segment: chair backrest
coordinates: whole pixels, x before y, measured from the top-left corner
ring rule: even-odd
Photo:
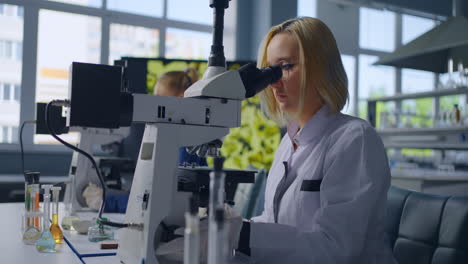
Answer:
[[[468,264],[468,196],[443,196],[420,193],[402,189],[392,186],[388,193],[386,231],[393,249],[394,255],[399,264]]]

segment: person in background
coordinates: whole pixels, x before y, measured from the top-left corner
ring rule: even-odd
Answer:
[[[239,239],[238,250],[248,255],[257,263],[384,264],[396,263],[390,246],[386,240],[384,226],[386,211],[387,192],[390,184],[390,173],[387,157],[382,141],[372,126],[367,121],[340,113],[348,100],[348,81],[336,42],[330,29],[320,20],[308,17],[298,17],[284,22],[270,29],[259,51],[258,67],[281,65],[283,77],[260,93],[261,105],[267,115],[281,126],[286,126],[287,130],[276,153],[267,181],[263,214],[243,223]]]
[[[185,90],[198,80],[198,73],[196,69],[191,67],[187,67],[184,71],[173,71],[167,72],[161,75],[158,80],[155,86],[154,90],[154,94],[160,96],[168,96],[183,97]],[[179,148],[179,166],[187,165],[208,166],[205,158],[198,157],[196,154],[192,154],[188,153],[185,147]]]

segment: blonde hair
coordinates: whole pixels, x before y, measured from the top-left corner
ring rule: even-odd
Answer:
[[[307,17],[298,17],[284,22],[271,28],[267,34],[259,50],[258,57],[258,67],[264,67],[269,66],[267,62],[267,49],[270,42],[275,35],[285,32],[291,34],[291,36],[297,40],[299,47],[299,63],[304,69],[301,74],[300,95],[300,101],[297,114],[302,113],[307,96],[311,87],[317,91],[321,101],[329,107],[333,113],[341,111],[348,100],[348,80],[335,39],[331,31],[323,22],[318,19]],[[262,108],[264,113],[280,125],[286,125],[288,118],[286,114],[282,112],[277,102],[270,86],[259,94]]]
[[[157,94],[158,87],[163,87],[171,91],[174,95],[178,95],[183,94],[188,87],[198,80],[198,73],[196,69],[192,67],[188,67],[183,71],[170,71],[165,73],[160,76],[155,86],[154,94]]]

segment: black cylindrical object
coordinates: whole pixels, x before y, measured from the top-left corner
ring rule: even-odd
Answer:
[[[208,64],[209,62],[209,66],[213,66],[226,67],[226,62],[224,54],[223,39],[224,17],[224,9],[227,9],[229,5],[229,0],[210,0],[210,7],[213,8],[213,39]]]
[[[278,81],[282,76],[282,68],[278,65],[258,69],[252,62],[241,67],[238,71],[240,75],[246,91],[245,98],[249,98],[255,95],[260,92],[264,89],[269,85],[273,83]]]
[[[189,213],[192,215],[198,215],[199,201],[198,196],[196,194],[192,194],[189,199]]]
[[[222,172],[223,168],[223,164],[225,159],[222,157],[215,157],[214,162],[214,171],[217,172]]]

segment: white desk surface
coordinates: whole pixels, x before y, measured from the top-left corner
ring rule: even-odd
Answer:
[[[116,256],[104,256],[100,257],[96,257],[84,258],[85,263],[88,264],[121,264],[120,259]]]
[[[21,225],[21,219],[23,212],[24,203],[0,203],[0,232],[1,236],[0,241],[0,263],[31,264],[121,264],[120,260],[115,256],[84,257],[82,262],[80,259],[65,242],[57,246],[57,253],[39,253],[33,245],[26,245],[22,242]],[[86,235],[81,235],[74,231],[64,231],[64,235],[78,252],[80,255],[106,253],[115,253],[117,250],[101,250],[98,243],[89,242]],[[124,214],[104,214],[104,216],[114,221],[123,221]],[[89,219],[96,216],[96,213],[79,213],[78,215],[84,220]],[[232,263],[247,263],[244,259],[235,259]],[[117,236],[118,239],[118,232],[116,232]]]
[[[100,249],[100,242],[92,242],[88,241],[88,236],[83,234],[79,234],[78,232],[74,231],[67,231],[63,231],[64,235],[80,255],[91,254],[116,253],[118,249],[106,249],[104,250]],[[107,217],[110,221],[123,222],[124,218],[124,214],[104,213],[102,217]],[[97,217],[97,212],[80,212],[76,214],[82,219],[80,220],[91,220]],[[114,231],[114,235],[117,241],[118,239],[118,231],[116,228]],[[86,262],[91,258],[85,258]]]
[[[0,241],[0,250],[1,254],[0,259],[0,263],[13,263],[24,264],[28,263],[41,264],[61,264],[65,263],[70,264],[82,264],[81,260],[76,255],[65,243],[57,246],[57,253],[39,253],[36,249],[34,245],[26,245],[22,242],[21,225],[21,218],[24,211],[23,209],[24,203],[0,203],[0,232],[1,236]]]

